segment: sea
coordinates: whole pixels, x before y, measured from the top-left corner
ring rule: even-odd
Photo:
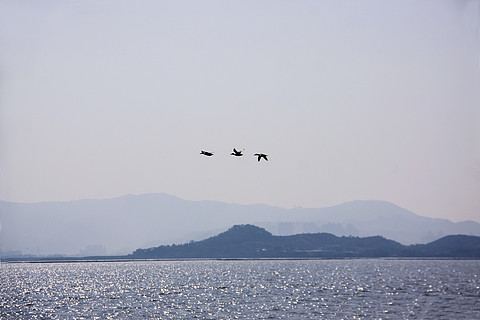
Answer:
[[[353,259],[349,260],[206,260],[172,261],[65,262],[47,263],[2,263],[0,270],[0,319],[358,319],[480,319],[480,260],[403,260],[381,259]]]

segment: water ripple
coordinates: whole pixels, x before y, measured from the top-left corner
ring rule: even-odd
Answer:
[[[179,261],[105,262],[21,264],[3,264],[0,270],[0,319],[136,319],[140,318],[157,319],[337,319],[479,319],[480,307],[477,302],[480,297],[480,261],[386,260],[266,260],[262,261]]]

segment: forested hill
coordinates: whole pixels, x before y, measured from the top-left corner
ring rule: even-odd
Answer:
[[[264,229],[251,225],[235,225],[227,231],[207,239],[180,245],[170,245],[136,250],[128,257],[135,258],[167,259],[184,258],[328,258],[381,257],[459,257],[480,258],[480,237],[459,235],[455,236],[448,236],[428,244],[422,245],[405,246],[399,243],[380,236],[364,237],[340,237],[327,233],[303,234],[288,236],[274,236]]]

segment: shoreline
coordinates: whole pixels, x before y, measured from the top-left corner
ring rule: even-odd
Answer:
[[[287,258],[289,257],[269,258],[171,258],[139,259],[124,257],[126,258],[117,257],[113,258],[97,257],[93,258],[87,257],[81,257],[77,258],[73,257],[57,258],[40,258],[22,259],[12,258],[0,259],[0,265],[4,263],[9,264],[31,264],[54,263],[102,263],[106,262],[110,263],[127,262],[177,262],[200,261],[283,261],[319,261],[342,260],[385,260],[402,261],[409,260],[413,261],[423,260],[432,261],[437,260],[441,261],[450,260],[463,260],[467,261],[474,260],[480,260],[480,257],[330,257],[304,257],[306,258],[297,257]]]

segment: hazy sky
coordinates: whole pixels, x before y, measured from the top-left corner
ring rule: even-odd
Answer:
[[[129,194],[164,192],[190,200],[215,200],[242,204],[261,203],[283,207],[322,207],[359,199],[387,200],[423,216],[480,221],[480,1],[435,0],[361,1],[248,0],[226,1],[0,1],[0,199],[23,202],[106,198]],[[268,153],[270,162],[256,162],[255,152]],[[229,156],[232,148],[246,149],[244,157]],[[212,158],[199,155],[201,149],[216,152]]]

